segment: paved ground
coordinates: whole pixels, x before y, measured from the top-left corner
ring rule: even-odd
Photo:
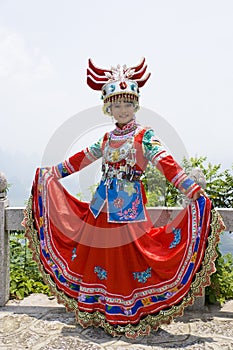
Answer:
[[[164,326],[157,332],[153,332],[149,336],[139,338],[134,341],[129,340],[125,337],[113,338],[100,329],[89,328],[85,330],[75,324],[75,319],[73,313],[66,312],[65,308],[57,304],[55,299],[50,299],[41,294],[35,294],[19,302],[15,301],[11,301],[4,307],[0,308],[0,349],[24,350],[28,349],[33,350],[71,350],[127,350],[156,349],[156,350],[181,349],[189,350],[193,349],[218,350],[233,349],[233,300],[229,301],[221,308],[214,306],[208,308],[204,306],[203,313],[187,311],[183,317],[176,320],[170,325]]]

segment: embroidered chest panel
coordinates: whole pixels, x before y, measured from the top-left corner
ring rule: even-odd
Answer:
[[[103,155],[103,159],[105,163],[107,162],[114,163],[119,162],[124,159],[128,159],[131,154],[135,154],[136,153],[134,147],[134,137],[129,137],[131,138],[127,138],[122,144],[122,140],[116,141],[111,142],[110,137],[107,141],[104,150]],[[113,142],[114,147],[110,146]]]

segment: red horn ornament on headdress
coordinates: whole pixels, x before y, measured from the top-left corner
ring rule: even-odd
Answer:
[[[92,63],[91,59],[88,60],[87,77],[87,82],[88,86],[95,90],[101,90],[102,88],[108,81],[109,80],[105,74],[105,72],[107,72],[112,73],[110,72],[112,71],[108,70],[101,69],[97,67]]]
[[[150,77],[151,73],[147,73],[144,77],[147,67],[145,64],[145,58],[142,58],[141,62],[136,66],[128,68],[127,69],[124,65],[120,75],[120,66],[117,66],[117,69],[113,68],[110,70],[106,69],[102,69],[95,66],[90,58],[88,61],[87,76],[87,82],[88,86],[95,90],[102,90],[102,87],[107,83],[111,81],[124,80],[130,80],[136,82],[139,88],[144,86],[144,85]]]

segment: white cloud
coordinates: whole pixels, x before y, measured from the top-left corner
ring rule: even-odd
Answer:
[[[44,54],[41,51],[38,47],[31,47],[25,41],[24,37],[18,33],[13,32],[4,28],[0,28],[0,76],[1,80],[5,78],[9,82],[13,82],[18,84],[21,86],[25,84],[29,84],[34,81],[49,78],[55,74],[55,70],[48,57]]]

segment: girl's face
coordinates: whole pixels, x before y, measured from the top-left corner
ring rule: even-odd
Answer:
[[[111,111],[112,115],[118,123],[118,124],[120,127],[126,124],[133,119],[134,113],[134,104],[130,102],[122,101],[118,101],[111,104]]]

